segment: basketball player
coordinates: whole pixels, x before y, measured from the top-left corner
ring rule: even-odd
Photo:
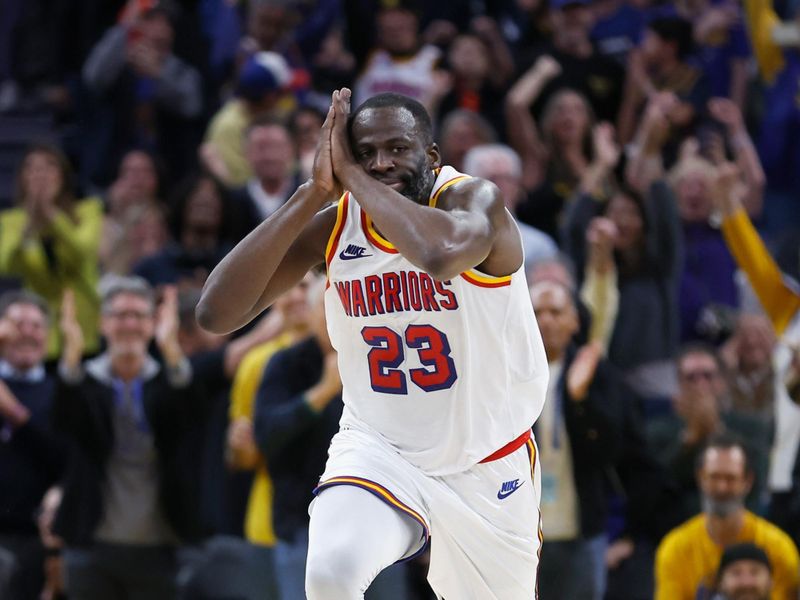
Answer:
[[[542,408],[547,386],[547,361],[527,293],[520,236],[496,186],[484,180],[468,177],[441,163],[429,116],[418,102],[393,93],[372,97],[349,115],[349,90],[336,91],[322,129],[312,177],[300,187],[287,203],[247,237],[211,273],[196,313],[201,324],[212,332],[228,332],[246,324],[316,265],[327,265],[326,317],[343,384],[344,412],[312,505],[305,589],[310,600],[359,600],[376,574],[394,562],[415,556],[432,538],[429,581],[435,592],[449,600],[528,600],[535,595],[539,549],[539,470],[530,429]],[[315,410],[313,398],[307,398],[310,412]]]

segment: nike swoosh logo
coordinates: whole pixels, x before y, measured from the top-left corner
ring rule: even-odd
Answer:
[[[363,254],[359,255],[345,254],[345,250],[339,253],[339,258],[343,260],[350,260],[368,257],[373,256],[370,254]]]
[[[500,501],[506,498],[518,490],[524,483],[524,480],[523,482],[518,485],[518,486],[514,488],[504,492],[502,490],[498,492],[497,497]]]

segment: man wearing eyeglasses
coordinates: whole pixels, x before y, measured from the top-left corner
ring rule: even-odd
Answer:
[[[752,451],[755,482],[747,498],[747,506],[755,510],[763,509],[764,489],[768,459],[765,448],[769,448],[770,427],[754,416],[734,410],[731,406],[728,386],[722,364],[716,350],[704,344],[694,343],[684,347],[676,359],[679,389],[671,404],[671,411],[649,421],[647,435],[652,451],[671,477],[677,493],[672,521],[675,525],[700,511],[700,497],[695,477],[695,466],[699,452],[713,435],[727,432],[737,434]]]
[[[63,498],[53,529],[66,543],[65,560],[69,598],[77,600],[94,600],[117,598],[160,600],[175,599],[176,547],[179,540],[194,541],[202,534],[196,502],[198,480],[188,439],[202,411],[203,395],[193,381],[191,367],[178,342],[177,289],[168,287],[158,308],[151,287],[141,278],[124,277],[113,280],[101,294],[101,330],[108,346],[104,354],[82,363],[83,342],[69,295],[62,304],[61,327],[64,343],[53,417],[71,446]],[[148,346],[154,338],[162,360],[158,361],[148,353]]]

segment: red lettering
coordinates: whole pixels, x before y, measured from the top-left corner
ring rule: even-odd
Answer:
[[[439,311],[441,310],[435,298],[435,292],[432,278],[426,273],[420,272],[419,277],[421,290],[421,294],[424,310],[429,311]]]
[[[352,280],[352,316],[360,316],[368,316],[367,308],[365,304],[364,295],[360,280]]]
[[[420,292],[419,274],[413,271],[408,273],[408,285],[411,307],[416,311],[420,311],[422,307]]]
[[[350,295],[350,284],[349,280],[344,282],[335,282],[334,284],[337,291],[346,315],[348,316],[352,316],[351,308]]]
[[[403,307],[406,312],[410,309],[409,301],[408,288],[408,274],[404,271],[400,271],[401,285],[401,294],[403,302]]]
[[[445,281],[435,281],[435,286],[438,293],[442,296],[444,296],[444,300],[439,301],[441,307],[447,310],[456,310],[458,306],[457,298],[453,292],[445,287],[450,285],[450,280]]]
[[[393,272],[388,272],[383,274],[383,282],[384,302],[386,311],[390,313],[403,311],[399,294],[400,288],[400,278],[398,274]]]
[[[385,313],[381,298],[382,292],[381,278],[376,275],[369,275],[364,280],[366,291],[366,296],[367,308],[370,315],[381,314]]]

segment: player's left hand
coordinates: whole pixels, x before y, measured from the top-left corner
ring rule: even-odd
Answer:
[[[351,150],[347,133],[347,123],[350,112],[350,104],[351,92],[347,87],[333,92],[334,123],[331,138],[331,153],[334,175],[347,187],[345,182],[347,170],[352,167],[357,165]]]

